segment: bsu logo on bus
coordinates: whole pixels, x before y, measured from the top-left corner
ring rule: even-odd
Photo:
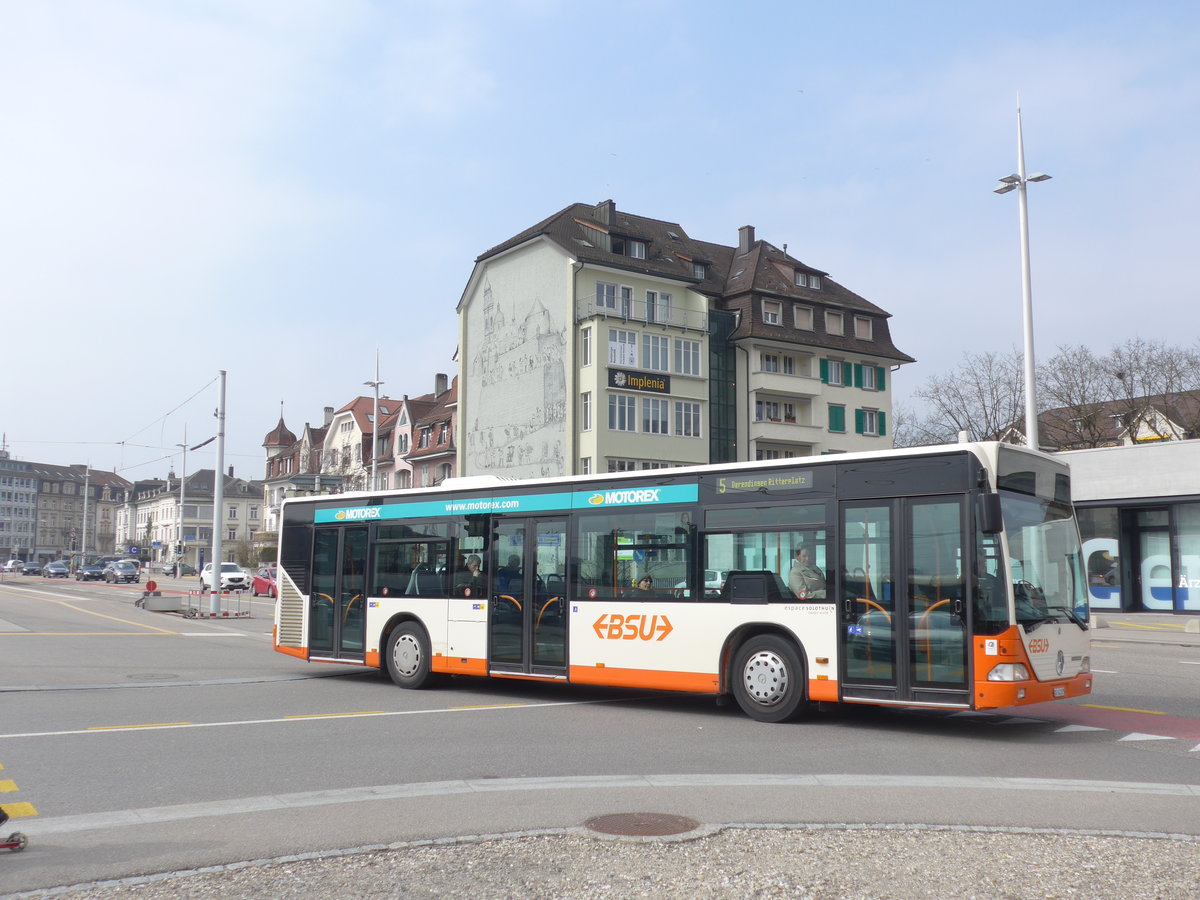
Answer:
[[[600,640],[624,640],[661,641],[674,630],[667,616],[637,614],[625,616],[618,614],[602,614],[593,625],[593,629]]]

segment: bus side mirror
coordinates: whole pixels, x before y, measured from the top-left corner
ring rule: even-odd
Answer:
[[[976,495],[977,519],[981,533],[987,534],[997,534],[1002,532],[1003,528],[1002,508],[999,494],[990,492]]]

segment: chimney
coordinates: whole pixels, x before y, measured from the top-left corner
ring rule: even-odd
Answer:
[[[332,420],[334,413],[334,408],[330,406],[326,406],[323,411],[324,413],[324,420],[323,427],[328,427]]]
[[[439,397],[447,391],[448,387],[448,376],[442,372],[435,375],[435,397]]]
[[[739,228],[739,238],[738,251],[739,255],[747,253],[755,241],[755,231],[754,226],[748,225]]]
[[[604,225],[616,225],[616,213],[615,202],[610,199],[597,204],[595,208],[595,218]]]
[[[228,472],[228,477],[230,478],[234,478],[234,466],[230,464]]]

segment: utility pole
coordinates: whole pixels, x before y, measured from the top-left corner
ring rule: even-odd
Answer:
[[[215,616],[220,613],[221,570],[222,566],[223,493],[225,428],[226,382],[226,370],[220,370],[219,404],[216,415],[218,420],[216,468],[214,474],[213,539],[212,575],[210,603],[210,613]]]

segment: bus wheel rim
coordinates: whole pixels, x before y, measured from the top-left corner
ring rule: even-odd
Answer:
[[[754,654],[747,659],[743,671],[743,682],[747,695],[755,702],[763,706],[774,706],[783,700],[787,693],[789,685],[789,677],[785,661],[776,653],[764,650]]]
[[[400,674],[407,677],[415,675],[418,671],[421,663],[421,653],[419,643],[414,635],[404,634],[398,638],[393,653],[393,660],[397,670]]]

